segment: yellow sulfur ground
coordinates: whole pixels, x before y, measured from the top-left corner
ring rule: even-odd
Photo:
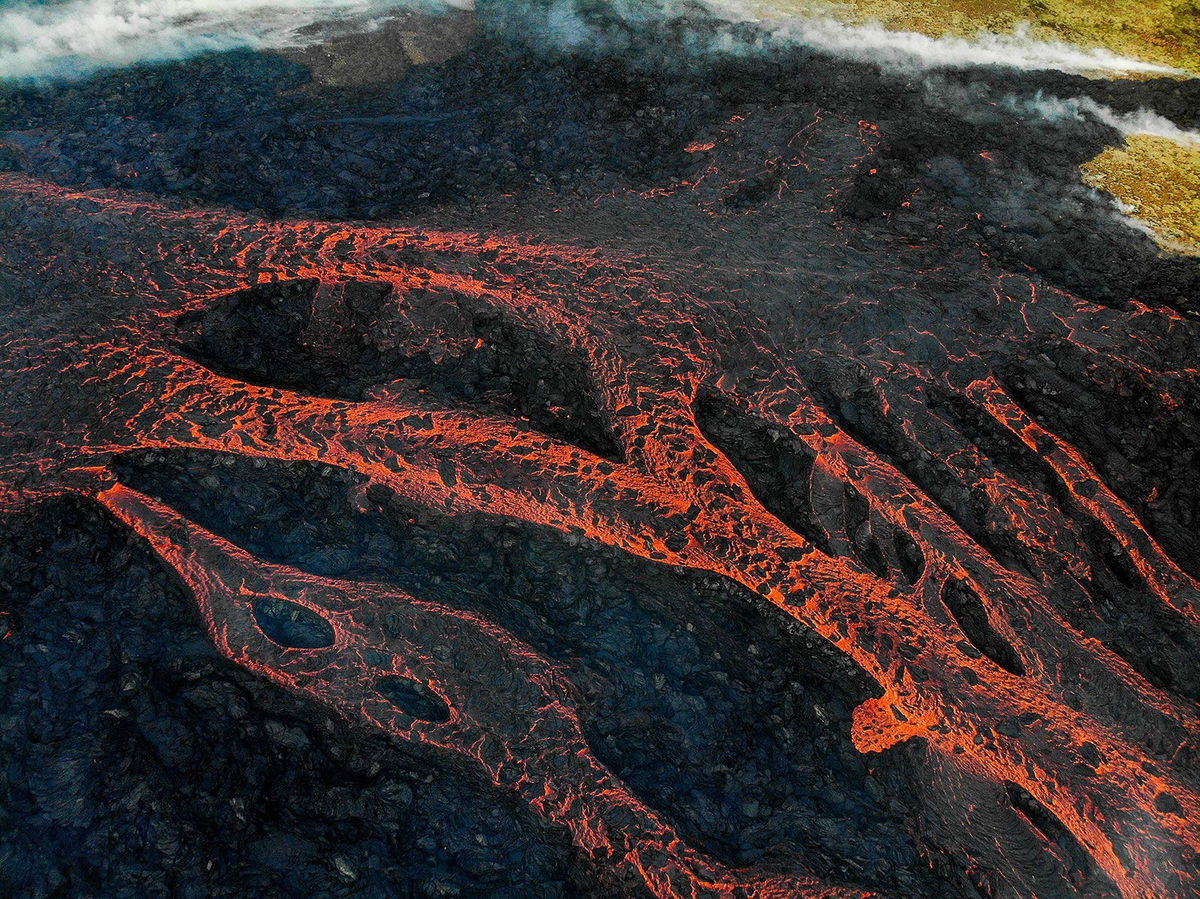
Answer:
[[[931,36],[972,36],[981,29],[996,33],[1009,33],[1024,22],[1030,24],[1032,37],[1060,41],[1087,48],[1103,48],[1127,57],[1200,73],[1200,0],[1031,0],[848,0],[839,3],[828,0],[743,0],[741,6],[763,13],[824,15],[855,24],[874,21],[894,30],[914,31]]]
[[[1148,224],[1162,249],[1200,256],[1200,146],[1183,146],[1167,139],[1145,135],[1134,135],[1128,138],[1124,148],[1109,148],[1081,168],[1087,182],[1110,193],[1127,206],[1135,217]]]

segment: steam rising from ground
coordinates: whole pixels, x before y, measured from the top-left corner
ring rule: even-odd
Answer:
[[[902,70],[991,65],[1097,73],[1173,73],[1175,69],[1123,57],[1108,50],[1035,40],[1023,31],[1000,35],[983,33],[972,39],[889,30],[877,24],[848,25],[831,18],[804,16],[741,0],[613,0],[590,4],[577,0],[451,0],[107,0],[62,0],[46,4],[25,1],[7,6],[0,0],[0,78],[82,75],[101,68],[152,60],[178,59],[206,51],[243,47],[266,49],[312,44],[337,33],[373,28],[387,14],[401,8],[430,10],[479,7],[480,19],[498,29],[508,29],[559,48],[624,49],[641,27],[670,23],[679,45],[672,50],[698,54],[747,53],[797,45]]]
[[[435,10],[449,6],[468,6],[471,0],[287,0],[68,0],[45,4],[23,3],[5,6],[0,0],[0,78],[83,75],[101,68],[126,65],[142,61],[179,59],[207,51],[244,47],[266,49],[312,43],[349,30],[372,28],[388,12],[402,7]]]
[[[1011,97],[1004,102],[1010,108],[1027,116],[1042,119],[1052,124],[1068,121],[1080,121],[1087,117],[1092,117],[1112,127],[1125,136],[1139,134],[1166,139],[1184,146],[1200,146],[1200,132],[1183,129],[1168,119],[1150,110],[1143,109],[1130,113],[1119,113],[1087,97],[1065,99],[1039,95],[1031,99]]]
[[[611,0],[603,5],[604,15],[597,15],[598,4],[586,4],[573,0],[501,3],[482,0],[479,7],[494,6],[493,17],[514,20],[523,31],[560,46],[621,49],[629,44],[630,27],[671,20],[676,24],[704,25],[681,39],[682,49],[703,54],[716,53],[735,54],[801,46],[836,56],[880,65],[889,69],[907,71],[980,66],[1004,66],[1022,69],[1107,74],[1182,74],[1179,69],[1125,57],[1103,48],[1087,48],[1060,42],[1034,39],[1024,27],[1006,35],[981,32],[972,39],[952,36],[931,37],[917,32],[890,30],[877,23],[850,25],[828,16],[805,15],[769,4],[730,0]]]
[[[1174,209],[1183,193],[1185,209],[1190,203],[1187,186],[1195,182],[1196,163],[1200,160],[1200,131],[1186,129],[1161,114],[1145,107],[1126,112],[1118,111],[1087,96],[1063,97],[1045,94],[994,93],[978,85],[962,85],[932,74],[925,78],[925,102],[932,108],[947,108],[971,122],[988,122],[998,109],[1018,117],[1032,128],[1068,129],[1081,123],[1100,123],[1117,133],[1105,139],[1111,149],[1082,167],[1086,183],[1109,194],[1118,219],[1126,225],[1154,237],[1160,245],[1175,251],[1187,244],[1189,254],[1197,253],[1196,241],[1170,237],[1161,232],[1161,226],[1138,218],[1140,208],[1149,212],[1151,219],[1187,217],[1181,209]],[[1115,179],[1094,170],[1100,158],[1123,159],[1124,178]],[[1163,169],[1163,162],[1152,157],[1164,155],[1177,170]],[[1150,147],[1158,147],[1157,154],[1149,153]]]
[[[950,36],[932,37],[920,33],[888,30],[877,24],[849,26],[832,19],[775,19],[772,35],[775,39],[807,46],[841,56],[894,68],[916,70],[947,67],[954,68],[991,65],[1013,67],[1028,70],[1057,70],[1066,72],[1143,73],[1172,74],[1178,70],[1121,56],[1102,48],[1080,48],[1065,43],[1035,40],[1025,28],[1008,35],[980,32],[973,40]]]

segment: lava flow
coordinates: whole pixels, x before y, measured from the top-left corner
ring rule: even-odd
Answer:
[[[663,565],[711,573],[747,588],[770,615],[792,618],[852,661],[878,688],[853,711],[853,744],[869,756],[917,743],[928,812],[981,869],[994,870],[1015,893],[1049,895],[1068,884],[1088,895],[1183,897],[1200,888],[1200,803],[1196,767],[1200,585],[1188,535],[1146,522],[1142,499],[1071,433],[1072,407],[1056,377],[1129,385],[1130,396],[1168,415],[1195,396],[1197,369],[1170,366],[1195,326],[1169,308],[1096,306],[1027,272],[1012,272],[973,245],[938,250],[878,235],[866,242],[839,210],[875,171],[876,126],[809,114],[765,165],[739,157],[740,120],[693,146],[697,175],[665,190],[614,195],[588,204],[589,239],[522,237],[500,230],[271,221],[215,210],[179,209],[138,195],[64,189],[25,175],[3,175],[0,192],[35,222],[5,237],[0,266],[17,305],[3,347],[1,502],[7,511],[63,492],[90,496],[143,539],[194,595],[211,639],[227,659],[385,733],[459,757],[569,835],[601,880],[663,896],[855,896],[872,891],[814,876],[803,856],[736,868],[708,856],[599,760],[585,738],[577,692],[559,664],[491,620],[380,584],[324,577],[258,559],[125,478],[120,462],[136,451],[221,453],[259,460],[319,463],[361,476],[360,501],[380,490],[442,512],[520,520]],[[629,233],[637,214],[673,223],[659,246]],[[784,227],[756,220],[758,199],[799,210]],[[540,225],[569,236],[578,219]],[[1018,867],[1011,859],[1033,850],[1045,857]]]

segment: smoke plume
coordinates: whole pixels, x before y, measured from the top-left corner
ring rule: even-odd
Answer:
[[[245,48],[265,49],[312,44],[335,34],[376,27],[380,20],[400,8],[430,10],[477,7],[484,26],[547,48],[615,53],[642,45],[648,32],[668,33],[670,52],[697,56],[757,53],[796,46],[902,71],[989,66],[1073,72],[1169,74],[1177,70],[1121,56],[1107,50],[1036,40],[1023,29],[1010,34],[981,33],[972,39],[889,30],[878,24],[848,25],[831,18],[767,12],[738,0],[612,0],[586,3],[579,0],[449,0],[133,0],[64,0],[48,4],[23,2],[0,11],[0,78],[86,75],[94,70],[152,60],[181,59],[201,52]]]
[[[66,0],[50,4],[21,3],[0,10],[0,78],[33,78],[49,76],[81,76],[102,68],[123,66],[144,61],[181,59],[203,52],[241,48],[265,49],[309,44],[346,31],[374,28],[382,17],[399,8],[438,9],[471,5],[468,0],[281,0]]]

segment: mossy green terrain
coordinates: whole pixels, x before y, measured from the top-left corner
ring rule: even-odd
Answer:
[[[1109,148],[1082,167],[1086,182],[1113,195],[1137,218],[1150,227],[1158,243],[1165,250],[1200,256],[1200,146],[1185,146],[1165,138],[1146,135],[1132,135],[1121,148]]]

